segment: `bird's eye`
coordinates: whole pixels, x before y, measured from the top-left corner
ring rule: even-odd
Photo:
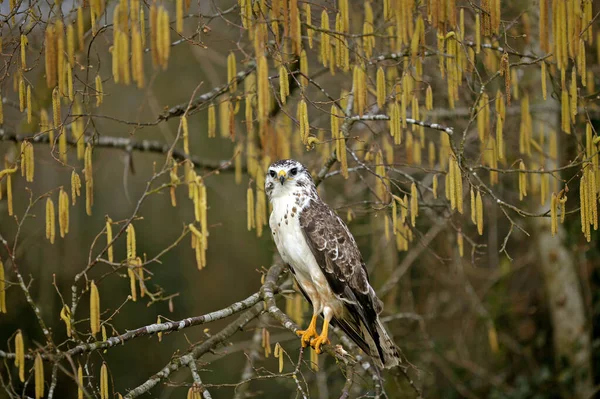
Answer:
[[[276,172],[274,170],[270,170],[269,173],[269,175],[273,178],[277,177],[276,176]]]
[[[297,168],[293,168],[290,170],[290,174],[293,176],[295,176],[296,175],[298,171]]]

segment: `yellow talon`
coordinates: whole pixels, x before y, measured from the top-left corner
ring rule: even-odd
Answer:
[[[313,339],[313,338],[318,336],[316,329],[317,317],[317,315],[314,315],[307,329],[305,330],[300,330],[296,331],[296,333],[301,339],[302,347],[306,347]]]
[[[324,345],[330,344],[330,340],[325,336],[321,335],[316,338],[311,340],[310,344],[314,349],[317,354],[318,354],[322,353],[321,346]]]
[[[328,332],[329,322],[326,317],[323,326],[322,333],[310,342],[311,345],[314,349],[317,354],[319,354],[322,352],[321,347],[322,345],[326,345],[330,343],[330,341],[328,338]]]

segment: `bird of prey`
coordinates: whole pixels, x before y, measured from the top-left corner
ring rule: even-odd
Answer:
[[[346,224],[319,197],[310,173],[300,162],[293,160],[280,160],[269,166],[265,180],[265,191],[273,207],[269,222],[273,238],[283,261],[288,264],[303,294],[313,305],[313,316],[307,329],[297,331],[303,346],[310,344],[317,353],[321,353],[321,346],[329,343],[328,332],[330,323],[337,325],[367,354],[371,356],[379,367],[389,368],[398,365],[400,361],[398,349],[384,328],[378,316],[382,309],[382,304],[370,284],[364,262],[356,243]],[[320,314],[324,319],[321,334],[317,334],[317,319]]]

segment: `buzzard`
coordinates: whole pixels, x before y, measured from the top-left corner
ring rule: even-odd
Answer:
[[[379,314],[382,310],[382,304],[370,284],[365,265],[356,243],[346,224],[320,199],[310,173],[300,162],[293,160],[280,160],[269,166],[265,180],[265,191],[273,206],[269,221],[274,241],[282,258],[290,267],[303,294],[313,306],[313,316],[307,329],[298,331],[303,346],[309,344],[320,354],[322,345],[329,343],[328,330],[330,323],[337,325],[367,354],[371,356],[379,367],[391,368],[399,364],[400,358],[398,350],[379,319]],[[324,318],[321,334],[317,334],[316,326],[318,314]]]

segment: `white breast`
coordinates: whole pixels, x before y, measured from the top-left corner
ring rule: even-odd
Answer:
[[[324,306],[333,306],[332,302],[338,304],[339,300],[332,291],[306,240],[299,222],[299,214],[302,210],[303,203],[298,204],[294,195],[273,198],[273,211],[270,217],[270,225],[277,248],[283,260],[293,268],[296,279],[313,303],[318,314]]]

